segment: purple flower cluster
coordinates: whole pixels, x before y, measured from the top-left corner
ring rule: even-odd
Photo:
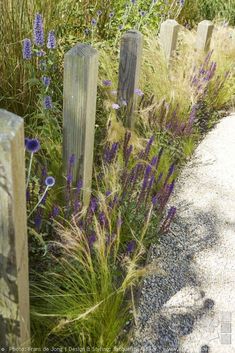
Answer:
[[[35,16],[34,25],[34,41],[35,45],[40,46],[42,46],[44,43],[44,37],[43,20],[41,14],[37,13]]]
[[[56,47],[56,41],[55,32],[53,31],[49,31],[48,35],[47,44],[47,48],[50,49],[55,49]]]
[[[28,60],[30,60],[32,57],[32,47],[31,40],[27,38],[25,40],[24,38],[23,45],[23,59]]]

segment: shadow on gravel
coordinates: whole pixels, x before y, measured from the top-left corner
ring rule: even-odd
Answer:
[[[219,233],[216,227],[218,223],[218,215],[214,212],[192,213],[192,206],[184,204],[179,206],[181,210],[181,216],[176,217],[169,233],[162,236],[158,245],[154,246],[151,252],[151,258],[154,258],[154,262],[160,263],[165,275],[149,275],[143,282],[139,304],[138,332],[134,344],[135,352],[158,353],[173,353],[180,352],[180,346],[179,339],[191,333],[196,322],[200,318],[213,308],[214,304],[213,300],[205,297],[205,293],[200,290],[200,280],[194,271],[193,260],[194,255],[205,249],[213,247],[217,242],[219,237]],[[182,314],[177,311],[167,315],[164,314],[163,305],[185,287],[192,287],[196,288],[201,298],[200,301],[201,305],[193,309],[189,308]]]

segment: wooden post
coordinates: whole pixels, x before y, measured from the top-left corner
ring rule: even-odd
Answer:
[[[11,347],[30,347],[29,304],[28,260],[28,247],[27,236],[26,213],[25,158],[24,151],[24,134],[23,119],[15,115],[4,110],[0,110],[0,348],[7,353]]]
[[[212,22],[207,20],[204,20],[198,24],[197,34],[196,45],[196,49],[206,52],[209,51],[212,35],[213,30],[214,26]]]
[[[121,107],[124,100],[127,104],[125,114],[126,118],[124,122],[124,125],[129,128],[134,128],[135,122],[135,113],[137,102],[137,96],[134,90],[138,88],[140,71],[142,55],[143,37],[139,31],[135,30],[128,30],[123,36],[121,40],[119,71],[118,94],[118,103]]]
[[[83,182],[83,200],[85,205],[89,204],[92,176],[93,158],[94,140],[97,90],[98,70],[98,51],[86,44],[78,44],[65,54],[64,71],[64,94],[63,117],[63,152],[64,168],[66,169],[70,158],[74,153],[75,159],[73,181],[74,185],[80,177]]]
[[[170,60],[173,56],[176,49],[178,33],[180,26],[175,20],[168,19],[162,23],[160,29],[160,41],[164,52],[168,63]]]

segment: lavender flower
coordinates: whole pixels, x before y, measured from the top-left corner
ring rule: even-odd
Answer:
[[[112,11],[109,15],[110,18],[113,18],[114,16],[114,11]]]
[[[42,17],[38,12],[35,16],[34,25],[34,41],[35,45],[40,46],[42,46],[44,43],[44,36],[43,25],[43,21]]]
[[[55,49],[56,47],[56,39],[54,31],[50,31],[48,34],[47,44],[47,48],[50,49]]]
[[[32,57],[32,55],[31,40],[27,38],[25,40],[24,38],[23,45],[23,59],[26,60],[30,60]]]
[[[44,99],[44,108],[48,110],[53,108],[51,96],[45,96]]]
[[[50,85],[51,79],[50,77],[44,76],[43,75],[42,80],[43,84],[47,87]]]

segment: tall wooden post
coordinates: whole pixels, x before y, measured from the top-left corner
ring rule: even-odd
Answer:
[[[160,41],[165,54],[166,59],[169,63],[170,60],[173,56],[176,49],[178,33],[180,26],[175,20],[168,19],[161,24],[160,33]]]
[[[214,26],[212,22],[207,20],[204,20],[198,24],[197,34],[196,45],[196,49],[206,52],[209,51],[210,47],[211,40]]]
[[[94,140],[97,90],[98,70],[98,51],[86,44],[78,44],[65,54],[64,71],[64,94],[63,117],[63,157],[65,169],[66,169],[70,158],[74,153],[75,159],[73,183],[75,184],[80,177],[83,182],[83,200],[86,206],[89,202],[92,177],[93,158]]]
[[[127,102],[124,125],[129,128],[134,128],[135,122],[135,113],[137,102],[137,96],[135,93],[135,89],[140,88],[138,87],[139,81],[140,71],[142,55],[143,37],[139,31],[135,30],[128,30],[123,36],[121,40],[119,71],[118,94],[118,104],[122,107],[123,101]]]
[[[11,347],[30,347],[29,304],[28,262],[28,248],[26,218],[26,201],[25,178],[24,132],[23,125],[23,119],[15,115],[4,110],[0,110],[0,348],[7,353]]]

